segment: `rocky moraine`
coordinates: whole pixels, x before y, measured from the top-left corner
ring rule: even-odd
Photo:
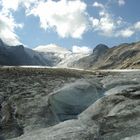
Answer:
[[[118,72],[88,71],[73,70],[67,69],[54,69],[28,68],[13,67],[9,68],[0,68],[0,140],[76,140],[139,140],[140,136],[140,71],[122,71]]]

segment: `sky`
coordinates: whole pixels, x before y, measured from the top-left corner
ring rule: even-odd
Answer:
[[[10,45],[24,44],[26,47],[33,48],[43,45],[55,44],[69,49],[76,48],[80,50],[86,51],[86,49],[93,48],[98,44],[102,43],[107,45],[110,47],[124,43],[128,43],[138,41],[140,40],[140,7],[140,0],[0,0],[0,38],[5,42]]]

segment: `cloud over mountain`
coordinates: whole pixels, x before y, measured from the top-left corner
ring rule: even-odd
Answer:
[[[0,38],[9,45],[16,45],[21,44],[19,40],[19,37],[16,35],[15,30],[17,28],[22,28],[22,24],[17,24],[12,16],[7,16],[0,13]]]
[[[92,49],[86,46],[73,46],[72,48],[72,52],[75,53],[89,54],[92,53]]]

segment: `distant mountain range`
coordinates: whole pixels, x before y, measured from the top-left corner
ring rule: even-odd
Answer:
[[[54,44],[52,44],[44,46],[40,46],[34,49],[30,49],[23,46],[24,45],[13,46],[9,46],[0,39],[0,65],[16,66],[23,65],[32,65],[37,66],[35,65],[44,66],[48,66],[53,67],[51,66],[63,67],[67,67],[68,64],[70,63],[70,64],[90,54],[73,53],[72,51],[71,51],[61,47]]]
[[[118,46],[115,46],[111,48],[103,44],[100,44],[95,47],[92,54],[82,53],[74,53],[71,51],[61,47],[54,44],[52,44],[45,46],[40,46],[32,50],[32,49],[27,48],[22,45],[14,46],[9,46],[0,39],[0,65],[16,66],[21,65],[34,65],[62,67],[69,67],[87,69],[111,69],[118,68],[122,69],[127,68],[140,68],[140,42],[137,42],[129,44],[125,43]]]

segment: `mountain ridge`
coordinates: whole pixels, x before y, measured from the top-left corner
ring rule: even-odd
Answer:
[[[6,45],[1,39],[0,42],[0,65],[16,66],[21,65],[51,65],[49,64],[50,62],[44,58],[38,53],[28,48],[25,48],[23,45],[11,46]]]
[[[71,51],[67,49],[54,44],[46,45],[35,48],[34,49],[26,48],[22,45],[14,46],[9,46],[4,42],[0,39],[0,65],[10,65],[14,66],[21,65],[37,65],[55,67],[60,67],[90,69],[119,69],[136,68],[140,68],[140,42],[126,43],[121,44],[117,46],[110,48],[104,44],[100,44],[96,46],[93,50],[92,54],[88,53],[89,54],[79,53],[74,53]]]
[[[72,67],[74,67],[86,69],[114,69],[119,68],[117,69],[134,68],[140,68],[140,42],[135,42],[133,43],[129,43],[131,44],[125,43],[121,44],[117,46],[111,47],[113,48],[108,48],[105,52],[100,55],[97,56],[93,53],[90,55],[86,57],[82,58],[79,60],[74,62],[71,66]],[[94,53],[94,50],[93,51]],[[102,51],[103,53],[103,50]]]

